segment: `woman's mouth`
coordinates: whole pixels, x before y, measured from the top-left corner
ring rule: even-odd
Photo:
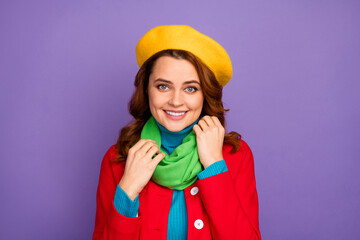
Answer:
[[[179,120],[183,119],[186,115],[187,111],[172,111],[164,110],[164,113],[165,111],[167,117],[172,120]]]

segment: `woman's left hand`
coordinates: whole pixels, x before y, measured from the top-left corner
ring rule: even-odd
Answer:
[[[224,137],[225,133],[225,130],[218,118],[214,116],[209,116],[207,115],[200,119],[198,123],[194,125],[193,130],[196,135],[197,144],[199,157],[200,161],[205,169],[214,163],[218,161],[223,160],[222,150]]]

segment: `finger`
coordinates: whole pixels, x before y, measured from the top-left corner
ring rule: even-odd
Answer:
[[[164,159],[165,155],[165,153],[161,153],[159,154],[153,159],[152,160],[152,164],[154,164],[153,167],[154,165],[154,169],[160,162],[160,161]]]
[[[211,116],[211,118],[215,125],[219,126],[223,126],[222,125],[219,119],[217,119],[219,118],[215,116]]]
[[[223,136],[225,135],[225,128],[221,123],[219,119],[217,117],[213,116],[213,118],[212,116],[213,120],[218,128],[218,130],[222,137]]]
[[[197,135],[198,137],[199,133],[200,135],[202,131],[198,124],[196,124],[193,126],[193,130],[196,136]]]
[[[156,149],[157,152],[161,152],[159,146],[155,143],[151,143],[148,145],[150,145],[146,152],[147,154],[151,149],[155,148],[153,149]],[[144,145],[144,148],[148,147]]]
[[[204,119],[200,119],[202,120],[199,120],[198,125],[201,127],[202,131],[207,131],[205,130],[209,129],[209,127],[205,120]]]
[[[225,129],[224,126],[223,126],[218,118],[214,116],[211,117],[215,125],[220,129]]]
[[[147,158],[152,159],[152,158],[156,153],[160,154],[161,152],[158,146],[156,145],[157,146],[152,146],[148,151],[145,156]]]
[[[213,127],[215,126],[215,123],[214,123],[212,118],[210,116],[206,115],[203,119],[211,129]]]
[[[136,144],[129,149],[129,153],[127,154],[132,154],[136,152],[141,148],[147,143],[153,141],[151,142],[155,142],[154,140],[150,139],[140,139]]]
[[[143,155],[147,154],[147,153],[152,147],[156,147],[158,150],[158,147],[156,143],[149,141],[147,142],[139,149],[138,149],[137,153],[138,152]]]

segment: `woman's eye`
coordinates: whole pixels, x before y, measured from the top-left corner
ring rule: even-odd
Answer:
[[[168,86],[163,84],[161,84],[157,86],[158,89],[163,90],[167,90],[168,88]]]
[[[187,86],[186,91],[191,93],[196,91],[198,90],[194,87],[188,87]]]

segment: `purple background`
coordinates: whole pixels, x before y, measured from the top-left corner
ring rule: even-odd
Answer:
[[[217,40],[228,51],[233,63],[234,72],[232,81],[224,88],[224,104],[232,110],[227,114],[227,127],[242,134],[254,153],[257,184],[260,208],[260,229],[264,239],[360,239],[360,183],[359,176],[360,108],[359,85],[360,69],[360,1],[279,1],[204,1],[84,1],[2,1],[0,5],[0,99],[1,112],[0,133],[0,239],[90,239],[93,231],[96,205],[96,191],[101,160],[108,148],[115,143],[120,129],[131,119],[127,111],[127,103],[133,90],[133,80],[138,68],[135,57],[135,44],[145,32],[158,25],[187,24]]]

